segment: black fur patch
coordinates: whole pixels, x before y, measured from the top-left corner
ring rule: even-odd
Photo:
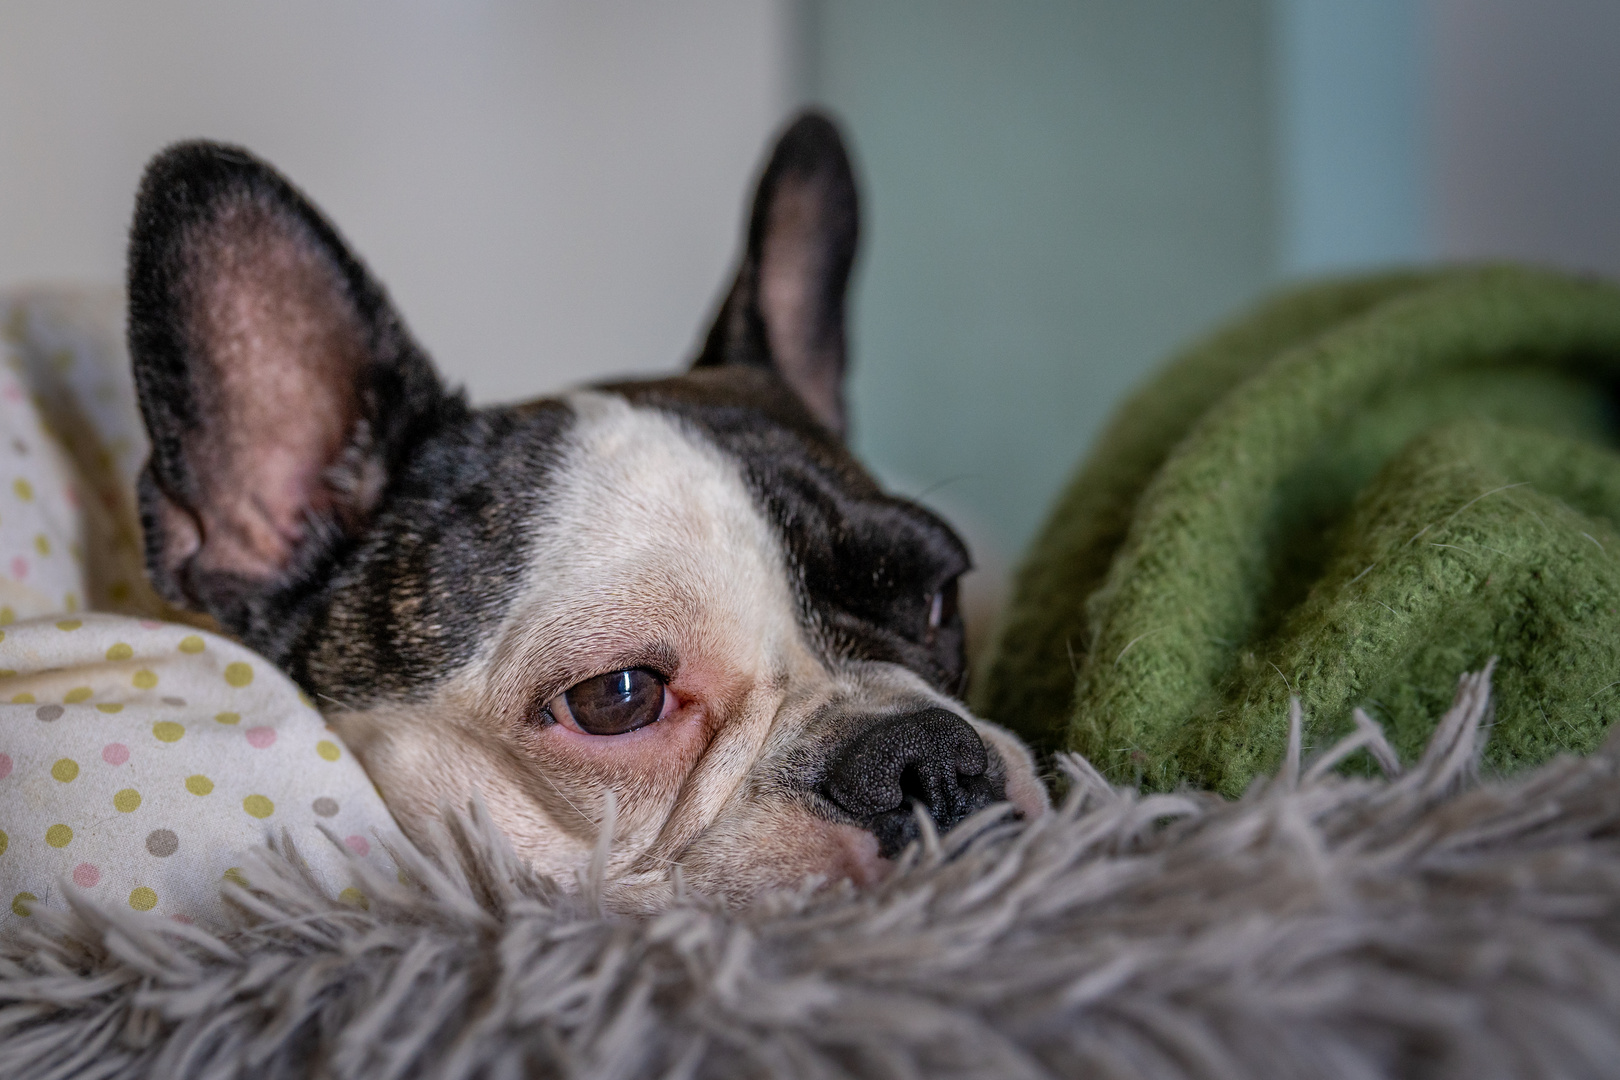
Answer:
[[[461,422],[435,433],[407,459],[374,522],[333,578],[303,638],[280,661],[301,685],[347,707],[360,707],[381,699],[419,698],[473,657],[507,612],[528,572],[534,519],[545,499],[561,442],[573,418],[566,404],[541,400],[529,405],[477,411]]]
[[[940,518],[915,503],[885,494],[842,444],[810,416],[798,399],[773,372],[749,367],[699,368],[684,377],[604,386],[633,402],[681,416],[736,461],[765,519],[774,527],[787,553],[803,615],[813,637],[831,658],[894,662],[917,672],[944,693],[960,695],[965,672],[964,631],[960,615],[949,609],[943,625],[931,631],[929,617],[932,598],[971,566],[966,546]]]

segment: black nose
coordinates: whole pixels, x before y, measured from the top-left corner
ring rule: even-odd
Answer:
[[[876,836],[882,856],[892,858],[920,833],[911,804],[920,802],[943,833],[970,814],[1004,798],[1004,784],[987,776],[988,750],[972,727],[954,713],[936,707],[882,719],[849,741],[832,758],[820,792]]]

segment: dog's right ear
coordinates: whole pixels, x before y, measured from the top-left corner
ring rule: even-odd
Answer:
[[[805,112],[784,130],[762,172],[750,215],[746,245],[736,278],[694,366],[746,365],[774,369],[821,424],[841,437],[846,429],[843,388],[847,357],[845,319],[847,287],[857,244],[859,207],[851,163],[835,124],[819,112]]]
[[[129,343],[140,404],[153,445],[139,488],[149,571],[158,590],[172,601],[206,612],[250,642],[276,632],[262,622],[282,618],[328,574],[336,556],[368,522],[404,451],[461,399],[445,394],[437,376],[372,278],[321,214],[269,166],[238,148],[195,141],[169,148],[149,164],[138,194],[128,253]]]

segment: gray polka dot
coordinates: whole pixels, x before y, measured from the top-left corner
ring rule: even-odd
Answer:
[[[161,699],[162,703],[174,707],[182,707],[186,705],[186,701],[182,698],[169,696]]]
[[[336,815],[339,809],[338,803],[332,799],[327,797],[316,798],[313,804],[313,810],[320,817],[330,817]]]
[[[42,706],[36,710],[36,717],[40,720],[46,722],[54,721],[62,716],[65,711],[62,706],[54,704],[51,704]]]
[[[147,837],[145,843],[149,853],[160,858],[170,856],[178,850],[178,838],[173,831],[166,829],[158,829],[152,831]]]

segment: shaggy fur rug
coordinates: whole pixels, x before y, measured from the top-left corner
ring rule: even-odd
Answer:
[[[1358,715],[1356,734],[1302,765],[1297,708],[1284,769],[1234,803],[1199,795],[1148,796],[1111,787],[1078,758],[1065,761],[1069,792],[1059,811],[1028,826],[983,816],[942,840],[929,836],[901,873],[867,894],[835,889],[774,896],[744,907],[690,896],[662,915],[612,915],[612,890],[587,871],[568,889],[526,872],[478,816],[450,824],[437,857],[401,852],[410,873],[397,882],[359,865],[367,907],[323,898],[286,859],[267,859],[237,899],[252,925],[223,937],[125,912],[81,907],[0,946],[0,1075],[10,1078],[693,1076],[898,1077],[1316,1077],[1614,1075],[1620,1061],[1620,745],[1501,782],[1475,779],[1489,701],[1489,672],[1467,677],[1421,761],[1402,773],[1376,724]],[[1332,766],[1359,748],[1385,764],[1387,780],[1344,778]]]

